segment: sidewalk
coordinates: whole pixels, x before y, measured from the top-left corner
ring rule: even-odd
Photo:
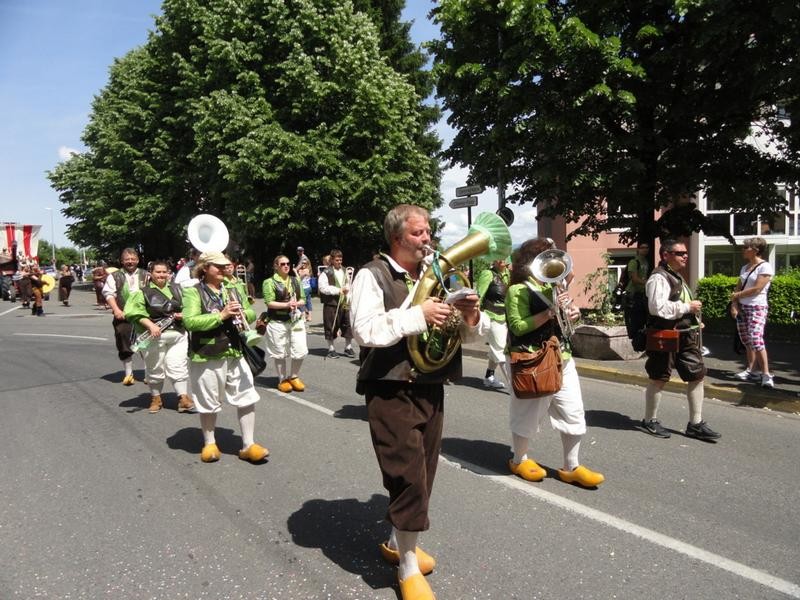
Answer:
[[[786,342],[773,342],[766,340],[771,372],[774,376],[775,389],[767,389],[753,383],[743,382],[734,378],[734,374],[744,369],[744,357],[736,355],[733,351],[731,337],[718,335],[706,335],[703,342],[712,353],[704,358],[708,371],[705,381],[705,396],[742,405],[800,414],[800,345]],[[575,358],[578,373],[584,377],[646,386],[648,381],[644,366],[646,357],[634,360],[595,360],[583,358]],[[466,355],[482,358],[486,358],[486,343],[479,342],[464,345],[463,350]],[[687,385],[674,375],[665,389],[672,391],[685,391]]]
[[[705,381],[705,396],[742,405],[800,414],[800,344],[785,342],[770,341],[767,333],[767,347],[771,370],[774,376],[775,389],[766,389],[754,384],[737,380],[732,376],[744,368],[744,359],[733,352],[731,337],[709,334],[704,336],[704,343],[712,353],[704,358],[708,371]],[[575,358],[579,375],[587,378],[646,386],[648,381],[644,368],[645,358],[627,361],[617,360],[598,360]],[[90,284],[74,285],[72,302],[83,308],[91,307],[95,299]],[[322,336],[322,307],[316,298],[308,334]],[[463,354],[481,359],[487,359],[486,342],[479,341],[463,345]],[[68,314],[76,309],[65,309],[52,299],[44,305],[46,312]],[[685,391],[686,385],[675,374],[665,389],[672,391]],[[263,300],[257,299],[255,307],[258,313],[263,309]],[[10,308],[15,305],[3,303]]]

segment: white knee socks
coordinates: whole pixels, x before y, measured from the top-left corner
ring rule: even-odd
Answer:
[[[688,383],[687,394],[690,416],[689,414],[690,424],[698,424],[702,419],[702,409],[704,394],[704,389],[703,380]]]
[[[582,436],[578,435],[562,433],[561,436],[564,460],[564,470],[568,471],[572,471],[580,464],[579,459],[579,449]]]
[[[303,359],[291,359],[291,370],[290,377],[297,377],[303,362]]]
[[[416,549],[418,536],[418,532],[404,531],[393,529],[392,536],[397,541],[397,548],[399,555],[398,578],[401,582],[413,575],[420,573],[418,562],[416,556]]]
[[[529,444],[529,439],[526,437],[517,435],[512,433],[512,441],[514,457],[513,458],[514,463],[518,464],[527,459],[527,452]]]
[[[659,405],[661,398],[661,391],[664,387],[659,382],[657,383],[650,381],[647,386],[645,392],[646,407],[645,408],[645,421],[656,419]]]
[[[187,379],[182,381],[174,381],[173,384],[175,391],[178,395],[188,395],[188,383]]]
[[[201,427],[204,439],[204,445],[215,444],[215,433],[216,413],[201,413],[200,416]]]
[[[250,405],[245,407],[241,407],[237,409],[238,416],[241,430],[243,447],[245,449],[254,443],[255,411],[255,405]]]
[[[131,376],[133,372],[132,362],[132,358],[128,358],[124,360],[122,360],[125,374],[125,376]]]

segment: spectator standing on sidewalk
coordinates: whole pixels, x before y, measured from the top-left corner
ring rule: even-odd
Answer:
[[[59,301],[65,306],[69,307],[69,299],[74,281],[74,276],[69,264],[64,264],[61,268],[58,282],[59,290]]]
[[[741,269],[738,282],[731,296],[731,314],[736,320],[738,333],[746,351],[746,369],[735,375],[738,379],[760,383],[764,387],[774,388],[773,377],[769,369],[767,352],[764,341],[764,331],[768,314],[768,292],[774,272],[772,265],[763,256],[767,248],[767,242],[761,237],[752,237],[744,240],[742,249],[743,257],[747,262]]]
[[[646,324],[648,313],[645,287],[650,268],[648,260],[649,246],[648,242],[640,242],[637,246],[637,255],[628,262],[626,269],[628,276],[628,283],[625,289],[625,298],[624,315],[628,338],[632,340],[634,349],[638,351],[644,350],[644,343],[642,331]]]
[[[661,261],[646,282],[649,315],[648,328],[660,330],[679,329],[679,346],[677,352],[648,351],[645,369],[650,380],[645,392],[645,419],[640,423],[643,430],[657,437],[670,438],[670,432],[661,425],[656,416],[663,389],[673,370],[677,369],[680,378],[687,383],[687,397],[689,408],[689,421],[686,428],[686,436],[710,442],[718,439],[722,436],[710,428],[702,418],[702,410],[706,369],[702,356],[699,316],[702,308],[702,302],[694,299],[688,286],[680,274],[685,268],[688,261],[688,252],[684,244],[675,240],[664,240],[660,250]]]
[[[488,336],[488,363],[483,382],[485,387],[493,389],[505,389],[504,383],[496,378],[495,371],[498,365],[503,369],[505,368],[505,349],[507,334],[505,307],[505,301],[510,275],[505,258],[493,262],[491,267],[481,272],[477,282],[477,291],[480,298],[481,310],[486,314],[490,321],[490,330]],[[504,373],[506,380],[509,377]]]

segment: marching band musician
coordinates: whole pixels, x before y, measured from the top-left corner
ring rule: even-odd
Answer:
[[[444,380],[460,377],[461,365],[460,353],[450,363],[430,374],[417,374],[407,346],[406,337],[427,333],[429,325],[443,325],[454,309],[460,311],[464,320],[459,327],[459,334],[464,340],[483,334],[488,327],[487,318],[480,313],[478,295],[472,294],[450,305],[431,298],[413,307],[407,300],[422,273],[423,261],[431,240],[428,211],[419,206],[400,204],[388,213],[384,223],[384,234],[391,250],[364,266],[354,278],[352,298],[353,332],[361,348],[361,365],[358,375],[358,389],[365,397],[373,446],[389,497],[387,517],[393,528],[388,541],[380,545],[381,554],[389,562],[397,565],[402,599],[433,600],[434,595],[424,576],[434,569],[435,559],[417,547],[418,533],[429,528],[428,508],[440,450],[443,420]]]
[[[320,274],[318,280],[318,287],[323,307],[323,316],[324,336],[329,346],[327,358],[339,358],[334,345],[334,341],[339,333],[345,339],[346,345],[343,353],[347,356],[354,359],[355,355],[352,345],[352,337],[350,319],[350,283],[346,270],[342,267],[343,257],[341,250],[335,249],[330,252],[330,264]]]
[[[274,275],[262,283],[263,300],[267,306],[266,349],[270,357],[274,359],[278,376],[278,389],[283,392],[304,391],[305,385],[298,376],[303,360],[308,353],[305,323],[300,307],[305,304],[305,293],[298,277],[290,275],[291,265],[289,258],[284,255],[278,255],[273,262]]]
[[[255,314],[245,294],[237,298],[232,293],[233,288],[225,282],[224,272],[230,261],[220,252],[205,252],[198,257],[194,273],[199,283],[183,291],[183,325],[189,332],[189,372],[195,409],[199,413],[204,442],[200,458],[205,463],[219,461],[220,452],[215,439],[216,419],[224,400],[236,407],[241,430],[243,448],[238,454],[240,459],[256,463],[263,461],[270,454],[267,449],[254,442],[255,420],[255,403],[261,399],[255,388],[252,372],[235,342],[234,320],[238,319],[255,320]]]
[[[531,399],[518,398],[511,387],[510,417],[513,457],[508,464],[512,473],[529,481],[542,481],[548,472],[527,455],[530,438],[539,431],[541,421],[549,414],[551,426],[561,433],[564,467],[557,470],[558,477],[564,482],[577,484],[586,488],[593,488],[604,482],[604,476],[580,464],[579,453],[581,438],[587,432],[580,384],[575,364],[570,352],[562,346],[563,373],[561,389],[553,394]],[[556,303],[565,308],[566,317],[575,320],[580,316],[579,308],[569,305],[568,292],[562,292],[553,299],[554,287],[536,280],[529,267],[538,255],[552,247],[547,238],[535,238],[522,243],[513,257],[510,284],[506,298],[506,320],[509,334],[507,356],[512,352],[534,352],[553,335],[564,340],[552,306]]]
[[[122,268],[108,275],[104,284],[102,293],[113,313],[113,319],[112,323],[115,334],[115,340],[119,358],[123,364],[125,374],[122,381],[123,385],[133,385],[135,382],[133,374],[131,341],[133,329],[131,323],[125,319],[124,307],[131,294],[145,286],[149,275],[145,270],[138,268],[139,256],[136,250],[132,248],[124,248],[121,253],[120,257]]]
[[[31,314],[35,316],[44,316],[43,304],[44,294],[43,285],[44,287],[43,274],[39,266],[35,264],[31,267],[29,278],[33,300],[33,305],[31,308]]]
[[[483,382],[484,386],[491,389],[505,389],[504,383],[496,378],[495,370],[499,364],[501,369],[505,368],[505,357],[504,353],[507,336],[507,331],[505,313],[505,299],[509,282],[509,271],[505,259],[494,260],[490,269],[485,269],[479,276],[476,284],[482,310],[486,313],[490,321],[490,331],[488,337],[489,352],[488,363]]]
[[[145,380],[149,387],[151,394],[150,413],[156,413],[162,409],[161,394],[166,377],[170,379],[178,396],[178,412],[194,412],[194,405],[188,394],[188,337],[181,322],[182,292],[180,285],[168,281],[170,276],[170,268],[166,261],[158,260],[152,263],[150,282],[140,290],[132,294],[125,306],[125,318],[135,325],[137,332],[148,331],[151,337],[150,343],[143,351],[145,366]],[[170,318],[175,319],[163,329],[156,323],[161,320]]]

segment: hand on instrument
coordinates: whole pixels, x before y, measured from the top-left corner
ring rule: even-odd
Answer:
[[[146,326],[153,339],[157,339],[161,336],[161,332],[160,328],[153,323],[152,322]]]
[[[230,318],[238,315],[241,310],[241,305],[238,301],[230,300],[220,312],[220,316],[222,320],[226,320]]]
[[[689,312],[695,314],[697,314],[701,312],[702,306],[702,302],[698,300],[692,300],[689,304]]]
[[[464,319],[469,325],[473,326],[478,323],[480,316],[479,303],[480,305],[480,297],[476,294],[471,294],[458,300],[453,303],[454,308],[462,313]]]
[[[430,325],[443,325],[451,313],[451,306],[442,302],[438,299],[428,298],[421,305],[425,320]]]

